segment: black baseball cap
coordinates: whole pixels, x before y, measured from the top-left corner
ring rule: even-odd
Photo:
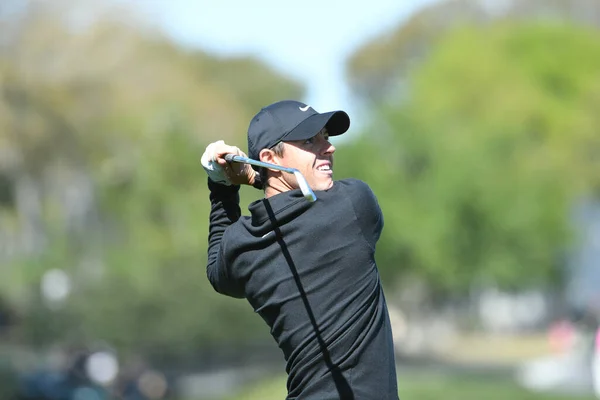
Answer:
[[[282,141],[306,140],[313,137],[322,129],[326,127],[330,136],[335,136],[343,134],[349,129],[350,119],[347,113],[343,111],[334,111],[323,113],[318,112],[308,105],[298,101],[290,100],[283,100],[264,107],[251,121],[248,130],[248,157],[259,161],[259,155],[261,150],[270,148]]]

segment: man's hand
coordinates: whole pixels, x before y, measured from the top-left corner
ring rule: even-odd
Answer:
[[[223,157],[227,154],[232,154],[247,157],[238,147],[227,145],[221,140],[208,145],[201,159],[202,164],[209,177],[215,182],[226,185],[253,185],[255,180],[256,172],[250,165],[241,163],[233,163],[227,162]]]

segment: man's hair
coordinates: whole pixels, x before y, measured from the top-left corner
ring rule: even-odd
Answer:
[[[259,171],[259,175],[260,181],[262,185],[262,190],[265,190],[267,186],[268,176],[268,169],[263,167],[260,167],[258,173]],[[283,142],[279,142],[274,146],[270,148],[278,157],[282,157],[284,152],[285,147]]]

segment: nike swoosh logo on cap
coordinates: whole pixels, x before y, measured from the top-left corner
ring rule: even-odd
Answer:
[[[310,107],[311,106],[306,106],[304,107],[299,107],[300,110],[304,112],[306,112]]]

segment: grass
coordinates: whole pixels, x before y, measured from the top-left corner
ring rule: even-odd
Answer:
[[[483,399],[488,400],[591,400],[595,397],[579,397],[572,395],[558,395],[542,393],[533,393],[519,387],[515,384],[510,382],[494,380],[487,378],[468,377],[452,375],[443,375],[431,373],[411,373],[407,375],[399,375],[399,395],[401,400],[479,400]],[[285,385],[285,378],[277,377],[263,382],[247,389],[241,394],[221,400],[284,400],[286,396]]]
[[[489,335],[480,335],[472,334],[459,336],[454,339],[452,344],[438,354],[439,358],[455,362],[477,363],[482,362],[487,364],[502,363],[500,364],[508,363],[512,364],[522,362],[534,358],[548,355],[553,352],[550,346],[550,343],[546,335],[493,336]]]

